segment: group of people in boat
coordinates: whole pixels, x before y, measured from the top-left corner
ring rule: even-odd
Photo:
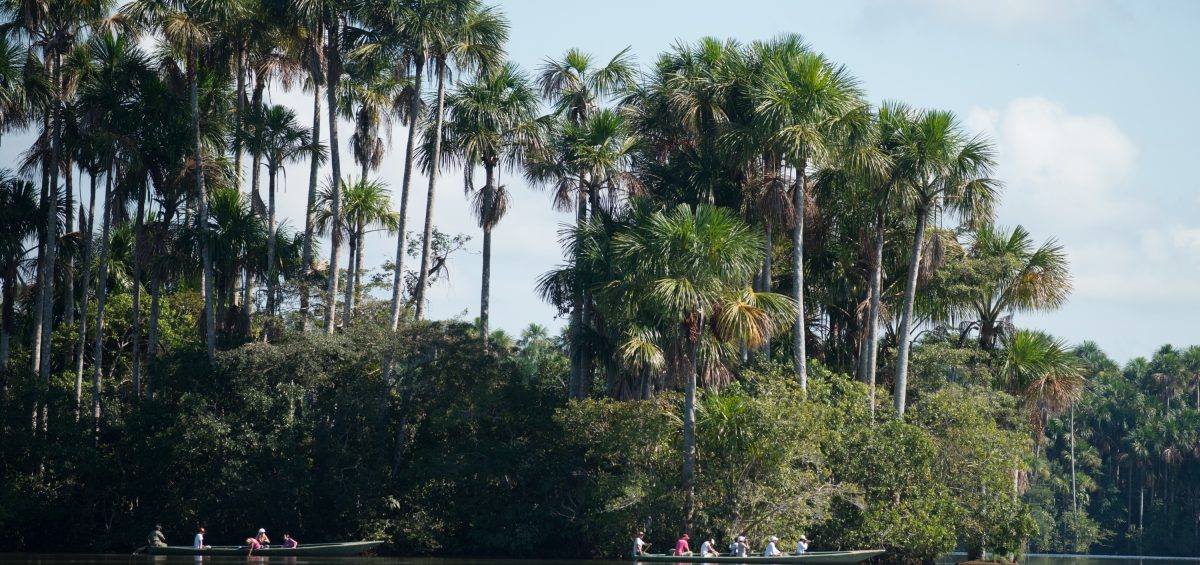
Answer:
[[[713,537],[709,537],[702,542],[698,552],[693,552],[690,547],[690,536],[685,533],[680,536],[670,554],[680,556],[718,557],[722,555]],[[754,554],[746,536],[740,534],[728,546],[728,551],[727,555],[737,557],[747,557]],[[779,548],[780,540],[777,536],[770,536],[761,554],[765,557],[783,556],[787,554]],[[634,538],[633,545],[633,556],[645,555],[651,544],[644,541],[644,531],[638,531]],[[806,536],[802,535],[798,539],[794,555],[802,554],[807,551],[811,542]]]
[[[271,541],[267,534],[265,528],[259,528],[256,535],[245,539],[245,547],[252,551],[270,547]],[[156,525],[154,530],[147,537],[148,545],[156,547],[167,547],[168,545],[161,525]],[[206,531],[204,527],[198,527],[193,540],[193,549],[202,550],[212,547],[205,544],[205,537]],[[283,533],[282,548],[296,548],[300,543],[288,533]]]

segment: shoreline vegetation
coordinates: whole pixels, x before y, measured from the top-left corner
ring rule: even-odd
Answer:
[[[472,0],[0,0],[0,132],[33,132],[37,140],[0,176],[0,551],[130,551],[156,522],[176,544],[204,526],[212,544],[233,543],[259,525],[312,540],[379,539],[391,554],[624,558],[634,531],[663,548],[683,532],[719,540],[812,537],[814,550],[885,548],[887,561],[918,562],[956,549],[1014,557],[1025,551],[1195,555],[1200,548],[1200,348],[1167,346],[1119,367],[1092,342],[1073,343],[1021,325],[1023,315],[1061,308],[1072,291],[1068,256],[1050,235],[996,223],[1001,190],[992,143],[947,112],[891,101],[873,107],[851,72],[796,36],[681,41],[652,61],[572,49],[523,70],[504,56],[510,26],[501,8]],[[536,289],[491,288],[492,231],[501,228],[517,174],[573,219],[561,229],[564,263],[543,275]],[[427,320],[428,288],[446,283],[451,256],[480,248],[483,288],[477,320]],[[490,301],[534,291],[570,322],[558,336],[534,322],[516,335],[493,329]],[[305,218],[279,218],[277,186],[285,165],[309,166]],[[463,178],[476,225],[438,225],[435,202]],[[396,238],[396,259],[376,269],[364,265],[366,234],[383,230]],[[312,94],[313,123],[264,97],[268,86]],[[403,172],[398,187],[378,180],[384,170]]]

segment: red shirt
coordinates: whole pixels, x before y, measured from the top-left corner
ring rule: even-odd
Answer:
[[[675,555],[682,555],[686,553],[690,552],[688,541],[686,539],[680,538],[677,542],[675,549]]]

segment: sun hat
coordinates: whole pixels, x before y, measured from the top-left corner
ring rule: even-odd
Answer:
[[[779,538],[775,536],[771,536],[770,539],[771,542],[778,542],[779,540]]]
[[[802,534],[799,539],[800,539],[800,541],[808,542],[811,541]]]
[[[258,533],[266,533],[266,532],[265,528],[259,528],[258,531]]]
[[[738,542],[743,542],[746,540],[745,536],[738,536],[737,539]]]

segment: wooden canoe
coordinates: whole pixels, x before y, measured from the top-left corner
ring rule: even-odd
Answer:
[[[173,546],[161,547],[147,546],[140,549],[136,553],[146,553],[150,555],[230,556],[244,556],[250,554],[257,556],[312,556],[316,557],[331,556],[352,556],[371,551],[385,542],[379,541],[359,541],[360,542],[302,544],[295,548],[287,548],[280,546],[272,546],[255,550],[251,552],[248,546],[212,546],[202,549],[197,549],[190,546]]]
[[[634,562],[705,563],[751,563],[774,564],[854,564],[884,554],[885,550],[856,550],[852,551],[820,551],[798,554],[767,557],[761,555],[741,557],[722,555],[718,557],[686,556],[677,556],[662,554],[648,554],[635,557]]]

